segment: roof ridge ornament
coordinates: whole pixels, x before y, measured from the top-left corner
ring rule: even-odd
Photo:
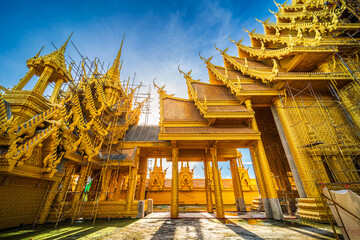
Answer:
[[[243,40],[243,38],[242,38],[238,41],[232,40],[230,34],[229,36],[229,40],[235,44],[237,46],[241,45],[241,44]]]
[[[276,12],[272,11],[269,9],[269,12],[275,15],[276,17],[278,14]]]
[[[250,32],[251,31],[246,30],[245,27],[243,27],[244,31],[248,33],[250,35],[252,35],[256,30],[256,28]]]
[[[210,62],[213,57],[214,56],[212,56],[207,59],[201,56],[201,52],[199,52],[199,57],[206,63],[210,63]]]
[[[165,83],[162,87],[160,87],[155,83],[156,77],[153,79],[153,83],[154,87],[158,89],[158,91],[156,91],[160,94],[163,93],[167,93],[166,92],[164,89],[166,85]]]
[[[215,49],[219,51],[222,55],[228,51],[229,47],[224,50],[220,50],[220,49],[216,47],[216,42],[214,45]]]
[[[264,25],[265,25],[269,22],[270,18],[270,17],[264,21],[260,20],[255,17],[255,20],[258,22],[263,24]]]
[[[183,72],[180,68],[180,65],[178,65],[178,69],[179,73],[183,74],[184,78],[188,79],[189,77],[191,79],[190,75],[192,71],[191,69],[188,73]]]

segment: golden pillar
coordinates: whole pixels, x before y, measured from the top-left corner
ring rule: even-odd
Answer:
[[[106,169],[105,175],[101,180],[101,191],[100,200],[102,201],[107,199],[110,187],[110,180],[112,172],[112,170],[110,169]]]
[[[142,173],[141,175],[140,173],[140,180],[139,185],[138,187],[136,196],[138,200],[145,200],[145,188],[146,174]]]
[[[288,119],[283,105],[280,99],[276,98],[273,102],[277,112],[288,143],[290,149],[300,177],[303,184],[304,189],[306,193],[307,197],[312,198],[317,196],[317,190],[313,181],[312,181],[310,176],[306,173],[306,169],[312,169],[312,166],[308,162],[306,158],[302,158],[297,146],[296,141],[294,136]]]
[[[39,79],[34,88],[34,91],[39,92],[37,93],[43,94],[47,86],[48,82],[49,79],[54,70],[53,68],[46,66]]]
[[[122,190],[125,177],[119,172],[119,174],[116,180],[115,190],[115,194],[114,199],[115,201],[119,201],[121,197],[121,192]]]
[[[222,194],[221,185],[220,181],[221,181],[218,167],[217,156],[217,149],[215,148],[210,148],[210,151],[212,162],[213,175],[214,187],[215,198],[216,212],[217,218],[223,218],[225,217],[224,210]]]
[[[213,205],[212,198],[211,185],[209,167],[210,163],[207,156],[207,152],[204,161],[204,169],[205,181],[206,199],[207,212],[212,213],[213,213]]]
[[[53,90],[52,94],[49,100],[51,100],[49,101],[55,103],[57,102],[57,98],[61,87],[64,81],[63,79],[58,79],[55,84],[55,86]]]
[[[48,216],[50,212],[51,208],[51,206],[54,200],[57,193],[58,193],[58,189],[60,182],[58,181],[52,181],[51,184],[49,191],[48,190],[47,195],[41,211],[39,215],[39,218],[38,223],[41,224],[45,223]]]
[[[179,187],[178,168],[178,163],[179,149],[177,148],[172,148],[172,171],[171,200],[171,217],[174,218],[178,218],[179,216]]]
[[[135,167],[129,167],[129,185],[127,190],[126,203],[126,211],[129,212],[131,211],[133,200],[134,202],[134,197],[136,188],[136,184],[137,172],[139,170]]]
[[[258,187],[260,195],[262,202],[263,203],[267,218],[272,218],[273,216],[271,211],[271,207],[268,199],[268,195],[266,189],[266,185],[262,174],[259,160],[258,155],[255,149],[255,147],[251,147],[250,150],[254,170]]]
[[[34,75],[36,73],[36,69],[34,67],[30,67],[29,71],[26,74],[13,89],[16,90],[22,90],[23,88],[29,81]]]
[[[139,167],[138,174],[140,175],[140,179],[139,184],[136,195],[136,199],[141,200],[145,200],[145,185],[148,166],[148,158],[144,155],[140,155],[139,163]]]
[[[261,139],[256,143],[255,147],[255,151],[257,155],[259,164],[260,164],[262,174],[264,183],[266,183],[266,191],[271,207],[271,211],[274,219],[279,220],[283,220],[283,215],[277,193],[275,179],[272,177],[270,167],[268,161],[263,144]],[[244,101],[247,109],[253,111],[252,105],[250,99],[247,99]],[[255,131],[259,131],[255,118],[253,118],[251,122],[251,126]]]
[[[230,168],[232,176],[232,180],[234,193],[236,203],[237,211],[246,212],[246,207],[244,199],[244,197],[242,189],[240,176],[239,171],[237,164],[237,160],[235,158],[231,158],[233,159],[230,159]]]

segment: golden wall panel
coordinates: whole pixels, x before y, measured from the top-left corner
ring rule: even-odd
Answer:
[[[35,220],[40,208],[47,190],[48,181],[39,180],[20,177],[13,176],[9,176],[4,180],[5,175],[0,177],[3,178],[2,183],[6,185],[0,185],[0,228],[6,228],[16,226],[23,224],[32,224]]]

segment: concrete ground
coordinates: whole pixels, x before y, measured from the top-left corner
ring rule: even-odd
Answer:
[[[206,212],[180,212],[180,219],[170,219],[170,212],[155,212],[142,219],[112,219],[108,221],[104,219],[98,219],[95,225],[92,225],[92,221],[79,221],[71,226],[70,222],[61,222],[56,230],[53,224],[49,224],[39,225],[34,228],[30,226],[11,229],[0,231],[0,239],[27,239],[34,240],[57,239],[84,239],[88,240],[93,239],[102,239],[111,240],[124,239],[128,240],[147,239],[151,240],[176,239],[219,239],[223,240],[228,239],[322,239],[333,239],[334,237],[330,226],[326,224],[320,224],[297,220],[298,219],[288,219],[283,222],[264,219],[264,213],[255,213],[239,214],[232,212],[226,212],[226,219],[222,220],[216,219],[214,214],[210,214]]]
[[[180,219],[169,219],[169,212],[156,212],[126,227],[117,233],[109,236],[103,239],[109,240],[122,239],[134,239],[132,240],[142,239],[158,240],[169,239],[259,239],[334,239],[333,233],[329,225],[323,224],[317,224],[293,219],[289,219],[283,222],[261,219],[246,219],[248,216],[237,217],[233,214],[228,215],[225,220],[217,220],[214,215],[205,212],[199,213],[180,213]],[[262,218],[261,213],[258,217]]]

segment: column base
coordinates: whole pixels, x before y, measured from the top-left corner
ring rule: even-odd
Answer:
[[[278,198],[269,198],[269,200],[271,207],[273,218],[275,220],[284,220],[283,213],[281,207],[280,202]]]
[[[244,198],[237,198],[235,199],[236,201],[236,207],[237,211],[242,212],[246,212],[246,207],[245,203]]]
[[[261,198],[261,201],[264,207],[265,212],[266,216],[268,219],[272,219],[273,218],[273,214],[271,206],[269,199],[270,198]]]
[[[144,200],[140,200],[139,202],[138,200],[138,206],[137,208],[138,212],[136,218],[144,218],[145,214],[145,202]]]

